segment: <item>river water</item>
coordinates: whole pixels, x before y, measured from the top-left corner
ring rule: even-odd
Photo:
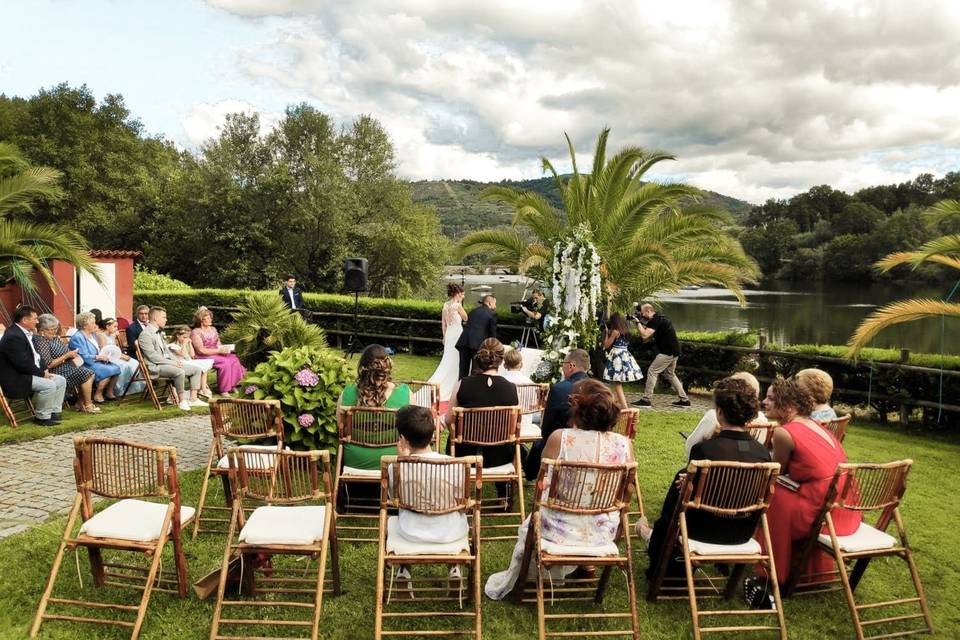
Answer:
[[[672,319],[678,330],[705,331],[744,329],[765,331],[771,341],[780,344],[845,344],[859,323],[876,308],[893,301],[909,297],[929,297],[941,300],[950,290],[923,285],[894,285],[879,283],[806,283],[769,281],[755,289],[746,291],[747,305],[742,308],[729,290],[707,287],[659,296],[663,313]],[[903,348],[918,352],[960,354],[960,319],[929,319],[895,326],[878,335],[871,346]],[[521,276],[473,275],[450,276],[449,281],[464,284],[467,294],[465,302],[468,308],[486,291],[477,287],[490,287],[501,307],[521,298],[528,289],[529,280]]]

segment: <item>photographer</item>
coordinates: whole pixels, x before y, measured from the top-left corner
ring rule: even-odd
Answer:
[[[549,303],[540,289],[534,289],[529,299],[519,305],[519,309],[527,318],[529,323],[536,323],[538,330],[542,332],[545,328],[545,321],[550,311]]]

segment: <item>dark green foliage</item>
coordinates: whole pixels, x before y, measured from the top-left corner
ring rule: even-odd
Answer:
[[[337,441],[336,407],[339,396],[343,389],[354,377],[343,358],[328,349],[309,346],[298,346],[271,353],[269,358],[247,374],[237,387],[237,394],[247,398],[280,400],[285,430],[284,442],[292,448],[301,450],[334,449]]]
[[[224,333],[223,338],[226,343],[235,343],[237,356],[248,369],[266,361],[270,353],[290,348],[308,347],[319,350],[326,346],[326,337],[322,329],[315,325],[308,325],[298,313],[291,313],[279,296],[267,292],[247,295],[237,309],[231,313],[232,321]]]

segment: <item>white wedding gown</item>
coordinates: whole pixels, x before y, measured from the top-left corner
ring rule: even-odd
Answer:
[[[462,307],[460,303],[447,301],[443,306],[442,321],[445,326],[443,356],[437,368],[430,378],[428,382],[440,384],[440,401],[449,401],[454,386],[459,379],[459,353],[455,346],[463,330],[462,321],[459,311]]]

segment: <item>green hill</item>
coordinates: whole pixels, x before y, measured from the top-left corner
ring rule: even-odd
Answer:
[[[411,182],[414,202],[432,205],[436,208],[441,221],[443,232],[448,237],[457,238],[476,230],[508,225],[512,215],[511,207],[483,200],[479,196],[486,187],[494,185],[505,185],[541,194],[556,207],[561,208],[560,197],[551,176],[539,179],[519,180],[507,180],[499,182],[480,182],[469,180],[436,180]],[[704,191],[704,202],[728,210],[739,224],[754,206],[747,202],[710,191]]]

